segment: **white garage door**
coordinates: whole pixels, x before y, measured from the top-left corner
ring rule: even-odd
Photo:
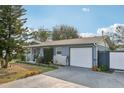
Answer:
[[[92,48],[70,48],[70,65],[73,66],[77,66],[81,67],[92,68]]]
[[[110,68],[113,69],[120,69],[124,70],[124,52],[110,52]]]

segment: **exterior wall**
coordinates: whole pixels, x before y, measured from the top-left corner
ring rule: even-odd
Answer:
[[[84,47],[84,48],[88,47],[92,47],[92,62],[93,66],[97,66],[98,64],[98,60],[97,62],[98,58],[98,51],[105,51],[106,49],[104,46],[100,45],[95,45],[97,46],[92,45],[88,44],[90,45],[76,45],[64,46],[53,47],[53,63],[58,64],[64,65],[68,65],[69,63],[70,57],[69,59],[70,55],[70,48],[76,47],[79,48],[77,47],[81,48]],[[29,61],[34,61],[34,57],[35,53],[38,54],[40,55],[38,56],[44,56],[43,52],[43,48],[30,48],[30,52],[27,57],[31,60],[26,60]],[[57,54],[56,51],[56,49],[59,47],[63,48],[62,49],[62,50],[61,54]],[[34,53],[34,49],[36,49],[36,50]],[[109,50],[108,47],[107,50]],[[68,59],[67,57],[68,55]]]
[[[29,48],[29,50],[27,54],[25,54],[26,58],[26,62],[33,63],[35,63],[35,61],[33,61],[34,56],[33,49],[31,48]]]
[[[43,54],[43,48],[29,48],[29,53],[25,54],[26,58],[26,62],[32,63],[36,63],[35,59],[35,55],[41,56],[45,56]]]
[[[60,48],[62,48],[62,56],[69,56],[69,47],[68,46],[64,46]],[[54,55],[57,55],[56,50],[58,47],[55,47],[54,50]]]
[[[96,46],[93,46],[92,49],[92,62],[93,60],[92,65],[96,67],[97,65],[98,67],[98,60],[97,62],[98,58],[97,55],[98,57],[97,53],[98,49]]]
[[[63,47],[62,55],[65,56],[69,56],[69,47]]]
[[[53,61],[55,64],[66,65],[67,65],[67,56],[69,56],[69,47],[65,46],[61,47],[55,47],[53,51],[54,51],[53,55],[54,53],[53,57]],[[57,54],[57,48],[61,48],[61,54]]]
[[[56,54],[56,49],[57,47],[54,48],[54,52],[53,59],[55,64],[58,63],[56,64],[67,65],[70,63],[68,62],[67,61],[71,60],[70,59],[70,48],[77,47],[77,48],[81,48],[85,47],[83,48],[90,47],[92,48],[92,64],[93,66],[97,66],[98,64],[97,59],[97,55],[98,47],[97,46],[85,45],[87,46],[83,45],[74,45],[70,46],[64,46],[60,47],[62,48],[62,55],[60,55]],[[67,59],[67,55],[69,58],[68,60]],[[100,48],[100,47],[99,46],[99,48]]]
[[[40,51],[39,56],[43,57],[44,55],[44,53],[43,48],[40,48],[39,51]]]

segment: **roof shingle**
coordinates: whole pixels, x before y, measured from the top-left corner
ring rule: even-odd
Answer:
[[[82,38],[70,39],[63,40],[51,41],[42,42],[41,44],[34,45],[24,46],[27,47],[42,47],[53,46],[66,45],[72,45],[81,44],[85,44],[98,43],[103,40],[103,37],[101,36],[96,36],[94,37],[86,37]]]

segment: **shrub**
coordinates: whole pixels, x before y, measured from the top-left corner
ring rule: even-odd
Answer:
[[[44,58],[43,57],[39,57],[36,59],[36,63],[40,64],[38,63],[44,63]]]
[[[97,71],[101,72],[105,72],[108,71],[107,66],[105,65],[100,66],[98,69],[97,67]]]
[[[21,61],[25,61],[25,57],[22,53],[22,55],[20,55]]]
[[[53,57],[53,48],[44,48],[44,62],[45,64],[49,64],[52,63]]]
[[[102,65],[101,68],[102,71],[107,71],[107,66],[106,65]]]
[[[33,60],[34,61],[38,59],[38,54],[35,54]]]
[[[101,72],[101,69],[99,68],[95,69],[99,72]]]

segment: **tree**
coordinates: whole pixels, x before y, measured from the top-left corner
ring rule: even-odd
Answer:
[[[2,58],[2,53],[4,49],[6,52],[6,54],[4,58],[5,60],[5,64],[2,65],[3,68],[7,68],[8,64],[8,63],[11,59],[13,50],[15,50],[17,52],[21,52],[23,50],[21,45],[19,44],[23,42],[23,37],[22,33],[27,30],[25,29],[27,28],[23,28],[25,27],[23,26],[26,21],[26,18],[22,18],[23,14],[24,16],[26,11],[22,6],[18,5],[1,5],[0,8],[0,46],[1,44],[0,49],[0,55]]]
[[[98,30],[99,35],[100,34],[103,32],[105,33],[103,34],[109,36],[111,40],[115,45],[120,45],[118,44],[124,43],[124,25],[122,24],[115,24],[111,26],[106,28],[102,28]]]
[[[120,25],[121,26],[117,26],[115,30],[116,31],[115,35],[117,39],[118,44],[120,41],[120,43],[124,43],[124,26]]]
[[[65,25],[59,25],[61,26],[57,26],[53,27],[52,39],[55,40],[60,40],[67,39],[78,38],[79,36],[78,37],[78,32],[74,27]]]
[[[34,38],[36,40],[43,42],[47,40],[49,35],[49,31],[47,29],[41,28],[39,29],[38,30],[38,31],[33,32]]]

